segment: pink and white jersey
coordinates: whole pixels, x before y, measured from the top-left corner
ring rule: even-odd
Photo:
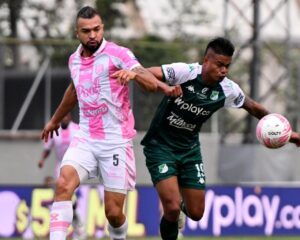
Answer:
[[[61,160],[62,160],[65,153],[70,144],[70,143],[73,138],[75,134],[79,129],[79,127],[76,123],[72,122],[71,121],[66,129],[59,128],[58,131],[59,135],[57,136],[54,132],[53,137],[54,138],[49,138],[47,142],[45,143],[44,144],[44,148],[45,150],[49,150],[54,149],[56,155],[57,163],[58,164],[60,164]]]
[[[76,89],[80,112],[80,129],[82,134],[96,140],[107,140],[110,142],[121,143],[132,139],[136,132],[134,128],[134,118],[130,104],[129,90],[128,86],[123,86],[119,84],[115,78],[110,77],[110,75],[120,69],[132,69],[140,64],[130,50],[103,39],[103,41],[99,49],[90,57],[85,58],[81,56],[82,46],[80,45],[76,51],[70,56],[69,63],[69,67],[74,85]]]

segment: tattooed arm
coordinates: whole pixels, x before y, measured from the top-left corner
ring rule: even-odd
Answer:
[[[117,71],[110,76],[117,78],[120,84],[125,85],[131,80],[135,80],[142,88],[148,91],[156,91],[157,89],[157,84],[158,80],[155,78],[153,74],[148,71],[148,70],[141,66],[137,66],[139,67],[136,67],[131,70],[121,70]]]

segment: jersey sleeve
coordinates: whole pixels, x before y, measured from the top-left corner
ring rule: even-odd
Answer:
[[[226,97],[224,107],[230,108],[241,108],[244,103],[245,99],[245,95],[243,91],[239,86],[238,84],[227,78],[226,78],[222,81],[225,83],[221,84],[222,86]]]
[[[133,53],[130,49],[124,47],[120,47],[119,55],[118,58],[120,61],[118,64],[120,69],[132,70],[134,68],[141,65]]]
[[[77,70],[75,67],[72,67],[72,64],[75,58],[75,53],[74,53],[69,57],[68,66],[69,72],[72,80],[75,79],[77,72],[78,68]]]
[[[162,69],[164,77],[164,80],[170,85],[176,85],[181,84],[197,77],[198,76],[196,75],[201,73],[201,67],[202,66],[197,63],[190,64],[184,63],[171,63],[173,64],[168,64],[162,65]]]

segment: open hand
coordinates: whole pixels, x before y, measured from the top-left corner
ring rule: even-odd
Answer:
[[[122,85],[127,85],[130,80],[135,79],[136,75],[136,73],[132,71],[128,70],[123,70],[125,69],[117,71],[111,75],[111,77],[116,78],[117,78],[117,81]]]
[[[54,123],[50,120],[45,126],[42,132],[41,139],[45,141],[46,143],[48,140],[49,135],[50,133],[50,137],[53,138],[53,134],[55,131],[55,133],[58,137],[59,133],[58,135],[58,129],[60,126],[60,124],[56,124]]]

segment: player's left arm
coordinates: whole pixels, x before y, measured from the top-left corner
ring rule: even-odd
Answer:
[[[130,80],[135,80],[144,90],[151,91],[156,91],[157,89],[157,80],[152,73],[151,74],[148,70],[141,66],[136,66],[138,67],[135,67],[131,70],[127,70],[125,69],[119,70],[112,74],[111,76],[117,78],[117,79],[121,85],[127,85]]]
[[[270,113],[266,108],[257,102],[250,98],[251,97],[246,96],[245,99],[244,103],[242,106],[249,114],[259,119]],[[289,142],[296,144],[299,148],[300,146],[300,134],[296,132],[293,131],[290,138]]]
[[[259,103],[250,98],[251,97],[245,96],[245,99],[243,104],[242,107],[243,108],[251,115],[259,119],[260,119],[266,115],[270,114],[269,113],[269,111],[263,106]]]

